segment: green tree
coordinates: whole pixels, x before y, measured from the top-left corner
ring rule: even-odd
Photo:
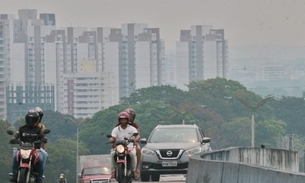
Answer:
[[[160,86],[155,86],[144,88],[139,89],[137,90],[128,97],[125,97],[121,98],[121,104],[126,105],[132,105],[144,102],[155,101],[162,101],[166,103],[174,105],[181,100],[187,97],[187,93],[181,90],[171,86],[167,85],[164,85]]]
[[[223,138],[223,139],[225,142],[225,147],[247,146],[251,146],[251,119],[247,117],[243,117],[239,118],[236,118],[222,126],[221,129],[221,133],[219,133]]]
[[[0,182],[7,182],[10,177],[8,175],[9,172],[11,172],[12,163],[12,159],[13,145],[11,145],[10,146],[9,141],[11,137],[5,132],[10,128],[10,124],[6,121],[0,120],[0,140],[1,138],[0,145],[0,153],[1,151],[0,162],[1,167],[0,170]]]
[[[76,141],[72,140],[68,138],[61,138],[57,140],[55,144],[53,143],[48,143],[48,146],[47,151],[49,155],[49,160],[46,165],[45,175],[46,177],[46,181],[51,182],[56,182],[56,181],[61,173],[65,174],[65,176],[69,182],[73,182],[75,181],[76,173]],[[79,145],[79,155],[84,155],[89,154],[89,150],[87,149],[85,144],[81,143]]]
[[[256,124],[256,137],[257,137],[256,141],[256,145],[268,145],[274,148],[280,148],[278,147],[277,146],[277,139],[281,136],[285,134],[286,123],[281,120],[278,120],[274,118],[270,119],[269,119],[262,121],[258,121]]]
[[[300,135],[304,135],[305,127],[304,123],[305,121],[305,115],[304,111],[305,107],[305,102],[303,98],[293,97],[282,97],[282,98],[275,101],[270,102],[269,105],[273,107],[274,113],[276,117],[277,118],[283,121],[287,124],[286,131],[289,134],[293,133],[296,134]]]

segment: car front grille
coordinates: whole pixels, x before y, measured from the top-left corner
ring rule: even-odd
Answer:
[[[160,159],[179,159],[181,156],[183,152],[183,150],[179,149],[159,149],[161,150],[156,150],[157,153]]]

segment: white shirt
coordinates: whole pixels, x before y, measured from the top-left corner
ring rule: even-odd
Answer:
[[[126,128],[127,129],[122,129],[120,125],[116,127],[112,130],[111,136],[116,138],[116,140],[124,140],[125,137],[129,139],[133,136],[134,133],[138,133],[137,129],[134,127],[128,124]],[[133,143],[129,143],[128,146],[129,147],[133,147]]]

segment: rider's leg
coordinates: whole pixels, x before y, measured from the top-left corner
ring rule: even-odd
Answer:
[[[111,177],[114,178],[115,178],[116,174],[115,162],[114,158],[115,154],[115,152],[112,148],[110,155],[111,161],[110,160],[111,165],[110,163],[111,167]]]
[[[136,149],[137,162],[136,167],[136,171],[138,171],[138,167],[141,160],[141,149],[139,144],[137,144]]]
[[[8,180],[12,182],[17,182],[17,175],[18,163],[16,157],[17,153],[17,149],[16,152],[14,150],[13,155],[13,159],[12,170],[13,176]]]
[[[139,177],[139,175],[136,168],[137,164],[136,150],[134,147],[130,153],[131,159],[131,165],[133,169],[134,179],[136,179],[136,181]]]
[[[43,168],[45,169],[46,162],[48,157],[48,153],[42,148],[40,148],[40,150],[43,156]]]
[[[43,171],[44,173],[43,164],[43,156],[41,151],[39,152],[40,156],[39,154],[39,160],[35,166],[36,166],[37,171],[38,175],[37,176],[37,180],[42,180],[43,178]]]

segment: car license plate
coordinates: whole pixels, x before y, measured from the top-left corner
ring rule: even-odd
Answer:
[[[162,161],[162,166],[165,167],[172,167],[177,166],[177,161]]]

